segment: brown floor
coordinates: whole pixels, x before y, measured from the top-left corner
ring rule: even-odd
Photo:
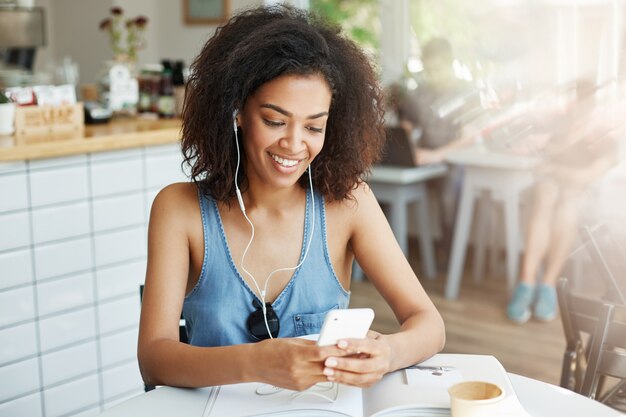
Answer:
[[[445,283],[445,271],[441,271],[435,280],[422,279],[422,284],[438,308],[445,321],[447,342],[443,352],[458,353],[488,354],[495,356],[508,371],[558,385],[560,377],[561,360],[565,345],[565,341],[559,318],[549,323],[541,323],[532,320],[524,325],[516,325],[507,320],[504,312],[508,298],[504,276],[488,277],[481,283],[474,283],[466,263],[466,272],[462,283],[459,299],[449,301],[442,296]],[[372,329],[386,333],[395,331],[399,326],[390,309],[371,284],[366,281],[352,283],[351,307],[371,306],[377,314]],[[415,246],[412,244],[410,262],[416,271],[420,271]]]

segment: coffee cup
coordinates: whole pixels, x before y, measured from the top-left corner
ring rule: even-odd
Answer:
[[[502,388],[495,384],[482,381],[466,381],[455,384],[448,389],[451,405],[451,417],[493,417],[500,416],[499,412],[500,402],[504,399],[505,394]]]

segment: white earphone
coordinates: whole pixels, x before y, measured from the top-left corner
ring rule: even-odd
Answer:
[[[235,186],[238,202],[243,215],[246,220],[250,225],[251,229],[251,237],[242,255],[241,262],[241,267],[244,273],[248,275],[254,284],[260,296],[264,320],[269,337],[273,339],[267,319],[267,311],[265,299],[267,287],[271,277],[277,272],[294,270],[300,267],[307,257],[315,228],[315,210],[312,211],[311,230],[303,258],[296,266],[292,267],[278,268],[268,274],[262,291],[253,275],[246,269],[244,263],[245,257],[253,241],[255,232],[254,225],[247,215],[242,195],[238,185],[238,174],[240,163],[240,153],[238,137],[238,128],[236,118],[238,114],[238,110],[233,110],[233,127],[235,135],[236,148],[237,152],[237,162],[235,174]],[[312,174],[311,167],[309,164],[308,172],[311,194],[312,204],[315,208],[315,199],[312,181]]]

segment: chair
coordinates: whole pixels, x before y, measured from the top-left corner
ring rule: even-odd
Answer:
[[[188,343],[188,339],[186,329],[186,323],[181,311],[181,315],[179,323],[179,338],[180,342],[184,343]],[[151,390],[155,389],[155,386],[149,385],[144,384],[144,388],[145,392],[151,391]],[[142,283],[139,288],[140,296],[140,301],[142,301],[143,297],[144,286]]]
[[[560,386],[580,393],[585,371],[588,367],[589,353],[600,317],[604,314],[605,305],[602,301],[576,295],[572,291],[568,278],[560,278],[557,287],[557,295],[561,319],[566,342],[566,348],[563,356]]]
[[[558,284],[557,293],[562,322],[566,340],[566,347],[563,358],[561,380],[560,385],[587,397],[594,398],[609,405],[621,406],[622,396],[626,388],[626,321],[626,306],[617,305],[600,300],[574,294],[566,278],[561,278]],[[609,377],[617,378],[618,382],[608,389],[604,389]]]
[[[623,391],[626,387],[626,306],[609,304],[605,304],[590,348],[587,370],[585,373],[580,393],[604,403],[617,406],[613,401],[626,399],[623,395]],[[607,377],[617,378],[618,382],[611,388],[604,392],[602,384]],[[626,401],[620,405],[626,406]]]
[[[456,216],[451,252],[449,259],[445,291],[445,297],[449,299],[457,299],[463,274],[466,251],[474,215],[474,202],[479,197],[479,226],[487,226],[485,219],[489,220],[494,202],[503,202],[506,258],[506,274],[509,291],[513,290],[517,279],[519,258],[522,249],[521,238],[520,206],[523,194],[533,183],[532,169],[538,161],[532,158],[486,151],[478,147],[460,150],[450,153],[447,158],[447,162],[464,167],[464,175],[461,195]],[[482,265],[484,258],[484,239],[479,239],[477,246],[475,277],[482,275]]]
[[[608,301],[621,305],[626,305],[626,278],[622,282],[618,278],[618,274],[626,272],[626,254],[620,244],[606,224],[602,223],[592,226],[586,226],[582,228],[581,232],[583,244],[595,265],[597,266],[599,275],[602,279],[606,287],[605,296]]]

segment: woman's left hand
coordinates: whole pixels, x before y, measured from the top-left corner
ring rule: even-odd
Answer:
[[[434,164],[442,162],[445,158],[445,153],[439,149],[417,148],[415,151],[415,160],[418,165],[423,165]]]
[[[340,340],[337,346],[348,354],[348,356],[339,357],[333,356],[327,358],[324,363],[325,367],[323,372],[327,377],[329,381],[366,388],[372,386],[377,382],[389,371],[392,357],[392,350],[390,345],[383,335],[373,331],[369,331],[366,339],[348,339]]]

